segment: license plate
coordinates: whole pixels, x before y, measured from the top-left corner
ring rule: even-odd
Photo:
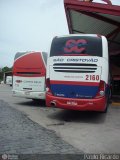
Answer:
[[[25,95],[30,95],[30,93],[31,92],[27,91],[26,90]]]
[[[77,104],[77,102],[73,101],[67,101],[67,105],[69,105],[76,106]]]

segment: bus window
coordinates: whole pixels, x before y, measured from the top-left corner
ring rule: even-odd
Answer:
[[[53,39],[51,47],[50,56],[53,57],[51,56],[56,56],[73,55],[77,55],[84,54],[90,56],[97,56],[102,57],[102,41],[100,37],[94,37],[78,36],[72,36],[70,37],[65,37],[57,38]]]

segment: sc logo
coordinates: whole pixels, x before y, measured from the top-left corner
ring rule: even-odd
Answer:
[[[70,53],[74,51],[74,52],[79,53],[80,53],[86,50],[86,48],[85,48],[87,44],[87,41],[83,39],[75,40],[71,39],[67,41],[64,48],[64,52],[66,53]]]

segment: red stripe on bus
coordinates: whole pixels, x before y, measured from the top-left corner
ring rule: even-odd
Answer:
[[[99,82],[85,82],[71,81],[58,81],[50,80],[50,83],[53,84],[59,84],[72,85],[76,85],[89,86],[99,86]]]

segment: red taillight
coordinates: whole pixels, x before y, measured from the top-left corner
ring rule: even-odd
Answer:
[[[46,80],[46,90],[47,94],[53,95],[52,94],[50,87],[50,79],[48,77]]]
[[[16,83],[21,83],[23,81],[21,80],[16,80]]]
[[[104,96],[105,94],[106,83],[105,82],[101,80],[99,85],[99,89],[97,94],[95,98],[99,98]]]

